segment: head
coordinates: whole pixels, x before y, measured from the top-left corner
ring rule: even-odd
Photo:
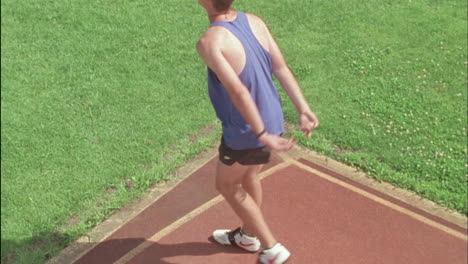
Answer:
[[[198,0],[198,1],[204,8],[208,10],[210,9],[214,9],[214,11],[222,12],[224,11],[228,11],[230,8],[234,0]]]

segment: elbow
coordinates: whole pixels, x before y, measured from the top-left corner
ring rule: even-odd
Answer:
[[[282,76],[289,71],[289,67],[285,64],[283,64],[272,68],[273,74],[277,77]]]
[[[240,89],[235,89],[231,90],[231,91],[230,95],[233,101],[242,101],[244,98],[246,94],[245,92]]]
[[[242,104],[247,100],[250,99],[250,95],[251,96],[247,89],[241,89],[238,87],[233,87],[230,89],[228,89],[231,99],[235,105]]]

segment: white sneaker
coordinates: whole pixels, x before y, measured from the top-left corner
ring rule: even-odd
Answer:
[[[213,233],[213,238],[219,243],[223,245],[233,245],[241,248],[247,251],[253,252],[257,252],[260,248],[260,241],[255,237],[251,237],[246,235],[242,233],[241,228],[237,228],[237,229],[233,231],[225,229],[215,230]]]
[[[277,243],[275,246],[270,249],[266,250],[263,250],[262,252],[259,256],[257,264],[282,264],[286,262],[290,256],[290,252],[283,246],[281,244]]]

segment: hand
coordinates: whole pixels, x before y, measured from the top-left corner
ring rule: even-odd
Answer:
[[[301,113],[299,118],[302,132],[305,133],[303,134],[309,138],[310,138],[312,134],[311,132],[319,126],[319,121],[315,114],[311,111],[309,110]]]
[[[292,139],[288,139],[266,133],[264,134],[258,138],[261,142],[265,143],[268,148],[275,151],[285,151],[289,150],[294,146],[296,142]]]

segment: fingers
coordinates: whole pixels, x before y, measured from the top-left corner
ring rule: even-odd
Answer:
[[[312,130],[318,127],[319,125],[319,121],[315,114],[310,112],[309,112],[306,114],[308,118],[308,121],[310,121],[311,129]]]
[[[304,135],[308,138],[310,138],[312,135],[312,130],[313,130],[317,127],[316,123],[312,122],[308,122],[304,127],[303,125],[302,131]]]
[[[272,150],[277,151],[287,151],[293,148],[296,143],[296,142],[293,137],[288,139],[280,136],[272,135],[268,134],[262,138],[263,142]]]
[[[292,138],[290,138],[287,143],[286,146],[287,144],[287,150],[289,150],[293,148],[296,143],[296,141]]]
[[[316,118],[313,123],[313,128],[311,129],[316,129],[319,125],[319,120]]]
[[[284,151],[289,150],[293,147],[295,143],[292,138],[290,139],[279,138],[281,139],[279,143],[279,149],[277,150],[281,150]]]
[[[310,138],[312,135],[312,130],[316,129],[319,125],[319,121],[318,119],[313,112],[304,112],[301,117],[301,127],[302,131],[307,138]]]
[[[275,142],[269,147],[272,149],[276,151],[286,151],[292,149],[296,143],[293,138],[287,139],[278,136],[275,138]]]

